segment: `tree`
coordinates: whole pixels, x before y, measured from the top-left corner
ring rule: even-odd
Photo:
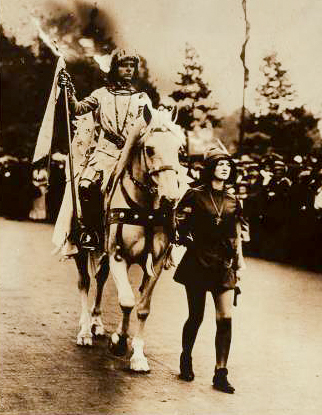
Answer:
[[[264,57],[264,62],[261,69],[264,79],[264,83],[257,88],[258,97],[256,102],[259,105],[261,114],[270,113],[279,113],[289,106],[295,96],[295,92],[292,88],[292,84],[289,82],[287,71],[282,68],[282,63],[278,60],[276,52]]]
[[[17,45],[15,38],[7,37],[0,24],[1,72],[1,119],[0,146],[5,153],[23,157],[32,157],[40,126],[42,121],[53,80],[57,59],[39,37],[33,46],[28,47]],[[108,17],[104,13],[100,14],[97,9],[93,9],[84,4],[82,10],[78,13],[84,17],[79,21],[65,9],[58,17],[52,18],[43,25],[50,38],[54,38],[67,56],[67,70],[71,73],[77,92],[77,97],[80,99],[89,94],[95,89],[104,85],[104,78],[106,74],[100,70],[98,65],[91,57],[87,56],[79,40],[85,37],[92,39],[97,53],[105,53],[110,54],[116,47],[110,36],[111,30],[106,30],[106,26],[100,21],[99,16],[106,24]],[[60,99],[56,107],[57,123],[54,133],[53,149],[57,151],[67,151],[66,147],[65,114],[59,114],[64,108]],[[138,87],[149,94],[155,106],[159,101],[159,95],[150,78],[146,60],[142,58],[138,83]]]
[[[175,102],[179,103],[178,117],[177,122],[187,131],[192,131],[197,126],[201,128],[209,127],[209,126],[213,128],[220,125],[220,118],[217,117],[215,113],[218,108],[218,103],[209,104],[209,98],[211,91],[208,86],[202,79],[203,67],[197,62],[199,57],[197,54],[195,49],[188,45],[187,44],[185,52],[185,61],[183,65],[184,71],[178,73],[181,81],[174,83],[180,87],[169,95]]]
[[[5,34],[2,27],[0,25],[0,47],[2,52],[1,61],[1,140],[0,145],[6,153],[22,157],[31,155],[33,151],[43,113],[40,109],[44,109],[46,104],[46,100],[49,94],[53,77],[54,67],[54,59],[48,48],[40,47],[39,53],[37,57],[33,53],[32,49],[17,45],[15,38],[8,38]]]
[[[268,143],[267,138],[262,142],[267,147],[280,154],[287,156],[294,156],[298,154],[305,155],[311,152],[313,148],[321,147],[321,139],[318,128],[319,118],[316,117],[303,106],[300,107],[290,108],[279,114],[274,112],[259,116],[252,114],[246,119],[246,129],[249,139],[245,141],[244,152],[247,144],[247,150],[253,147],[253,151],[256,144],[252,139],[259,135],[264,135],[270,138]]]
[[[282,68],[282,64],[277,58],[276,52],[265,57],[263,66],[261,68],[265,82],[256,89],[259,95],[257,101],[260,109],[259,114],[249,114],[245,122],[245,131],[248,138],[243,146],[243,151],[263,152],[266,148],[287,156],[293,156],[297,154],[305,155],[311,152],[313,148],[318,146],[321,140],[318,130],[318,125],[319,119],[307,110],[304,105],[297,107],[293,103],[296,93],[289,81],[287,71]]]
[[[92,90],[101,86],[104,82],[105,74],[100,71],[98,66],[92,58],[93,54],[106,55],[110,55],[117,47],[112,38],[111,33],[113,30],[113,22],[104,10],[100,10],[95,6],[94,8],[84,3],[78,3],[78,19],[66,9],[60,16],[51,19],[46,23],[50,30],[55,30],[55,36],[59,38],[59,43],[66,49],[66,45],[71,57],[68,66],[72,75],[77,90],[81,91],[82,96],[89,94]],[[156,88],[151,81],[148,67],[146,59],[140,55],[140,60],[139,75],[136,81],[136,86],[138,90],[146,92],[151,99],[154,106],[159,104],[160,98]],[[84,39],[93,41],[93,45],[88,56],[84,55],[83,43]]]

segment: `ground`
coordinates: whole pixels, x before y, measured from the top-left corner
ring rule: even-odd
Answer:
[[[320,275],[256,259],[246,258],[247,268],[244,272],[238,306],[234,310],[232,347],[229,362],[229,377],[236,390],[235,395],[227,395],[212,389],[211,384],[215,360],[214,349],[214,309],[211,297],[207,298],[206,314],[194,349],[193,358],[196,377],[194,382],[186,383],[177,379],[182,327],[188,312],[183,287],[172,280],[173,270],[164,272],[156,287],[146,331],[146,351],[152,371],[146,375],[131,373],[128,369],[128,359],[114,357],[108,352],[106,339],[95,340],[93,349],[76,346],[80,301],[77,290],[77,274],[73,262],[59,262],[57,256],[51,255],[52,225],[12,221],[0,219],[0,319],[1,399],[0,414],[61,415],[121,414],[132,415],[300,415],[305,414],[318,415],[322,414],[322,301],[322,279]],[[107,282],[103,304],[103,319],[109,333],[116,328],[120,315],[114,283],[111,277]],[[130,277],[134,286],[138,287],[141,274],[138,268],[133,266]],[[132,319],[135,325],[135,312]]]

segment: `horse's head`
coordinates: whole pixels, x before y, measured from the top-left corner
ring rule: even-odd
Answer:
[[[179,157],[179,149],[184,143],[185,138],[179,126],[175,125],[164,111],[155,111],[152,115],[152,121],[150,130],[145,136],[143,141],[142,154],[146,172],[147,179],[156,190],[157,198],[157,204],[166,202],[173,208],[180,198],[178,172],[180,168]]]

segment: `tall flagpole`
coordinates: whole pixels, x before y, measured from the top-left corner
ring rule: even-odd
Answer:
[[[71,190],[72,197],[73,217],[76,222],[78,218],[77,211],[77,206],[76,189],[75,184],[74,167],[73,162],[72,145],[72,141],[70,123],[70,119],[67,88],[65,85],[63,89],[64,91],[65,106],[66,114],[67,129],[68,141],[68,156],[70,176]]]
[[[239,139],[239,150],[241,150],[244,138],[245,132],[245,95],[248,82],[249,78],[249,70],[246,65],[246,47],[249,40],[249,35],[250,25],[247,19],[247,9],[246,0],[242,0],[242,5],[244,14],[245,26],[245,38],[240,56],[243,66],[244,70],[243,83],[243,87],[242,104],[240,120]]]

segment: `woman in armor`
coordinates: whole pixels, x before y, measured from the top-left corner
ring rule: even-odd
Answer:
[[[94,120],[93,137],[86,150],[84,158],[75,169],[75,177],[77,177],[81,222],[82,227],[79,237],[79,242],[83,248],[94,249],[101,247],[103,243],[101,235],[103,230],[103,195],[110,189],[109,182],[130,131],[137,119],[141,117],[145,106],[152,108],[151,102],[146,93],[137,91],[133,86],[133,82],[138,75],[139,56],[129,54],[122,50],[114,53],[111,60],[110,70],[107,76],[107,85],[95,90],[87,97],[80,101],[75,98],[75,91],[68,73],[63,70],[60,75],[58,82],[61,87],[67,87],[70,108],[73,115],[80,116],[91,112]],[[75,253],[75,245],[71,239],[72,232],[66,232],[66,226],[60,226],[59,215],[54,235],[54,243],[59,247],[65,244],[74,246],[63,249],[63,253]],[[79,133],[74,139],[79,141],[76,145],[82,145],[82,137]],[[62,216],[66,215],[62,206]]]

